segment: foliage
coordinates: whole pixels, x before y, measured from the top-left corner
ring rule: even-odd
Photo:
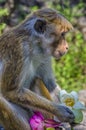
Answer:
[[[0,35],[2,31],[6,26],[6,24],[5,23],[1,23],[0,26]]]
[[[0,9],[0,19],[4,19],[1,17],[7,16],[8,15],[8,11],[5,7],[4,9]],[[1,20],[0,27],[0,35],[1,33],[6,26],[6,24],[2,21]]]
[[[60,61],[55,61],[54,59],[53,63],[53,67],[56,77],[57,82],[59,83],[62,88],[67,90],[69,91],[74,90],[79,91],[79,90],[84,88],[85,90],[86,88],[86,77],[85,79],[86,71],[86,44],[83,38],[82,33],[78,30],[75,29],[75,31],[71,33],[67,36],[67,41],[71,42],[70,43],[69,45],[70,47],[69,52],[64,56],[63,57]],[[61,7],[62,6],[57,5],[56,8],[54,5],[54,9],[55,7],[56,9],[61,11],[61,13],[62,13],[72,22],[75,27],[76,27],[76,18],[78,18],[83,15],[80,11],[81,11],[84,5],[82,4],[84,3],[79,3],[79,4],[71,9],[69,8],[68,7],[63,10]]]
[[[31,11],[36,11],[38,8],[38,6],[32,6],[34,7],[30,7]]]
[[[5,7],[5,9],[0,9],[0,17],[8,15],[8,11]]]

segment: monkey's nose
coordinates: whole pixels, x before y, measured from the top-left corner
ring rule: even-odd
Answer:
[[[67,50],[69,49],[68,44],[65,45],[65,46],[66,51]]]
[[[66,49],[67,50],[70,48],[67,46]]]

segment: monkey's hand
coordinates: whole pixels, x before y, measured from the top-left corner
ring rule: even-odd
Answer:
[[[55,107],[57,111],[53,111],[58,114],[56,114],[56,115],[59,120],[63,122],[67,122],[71,123],[74,122],[75,117],[72,111],[67,107],[63,105],[55,105],[54,103],[54,107]]]
[[[57,85],[55,89],[50,93],[52,100],[57,103],[60,102],[59,96],[59,92],[61,89],[59,85]]]

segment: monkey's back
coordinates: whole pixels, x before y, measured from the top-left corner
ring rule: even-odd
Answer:
[[[19,82],[19,78],[18,78],[22,68],[23,60],[23,55],[22,50],[21,41],[20,37],[16,37],[15,32],[12,30],[11,30],[8,32],[3,34],[0,38],[0,64],[2,68],[1,68],[0,72],[1,86],[0,86],[4,92],[4,89],[9,89],[9,86],[13,86],[13,88],[18,87],[15,85]],[[1,87],[4,86],[4,88]],[[11,87],[10,89],[12,89]]]

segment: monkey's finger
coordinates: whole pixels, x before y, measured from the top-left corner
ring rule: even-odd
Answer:
[[[66,109],[69,114],[70,118],[73,118],[74,120],[75,117],[72,111],[73,110],[70,110],[67,106]]]

